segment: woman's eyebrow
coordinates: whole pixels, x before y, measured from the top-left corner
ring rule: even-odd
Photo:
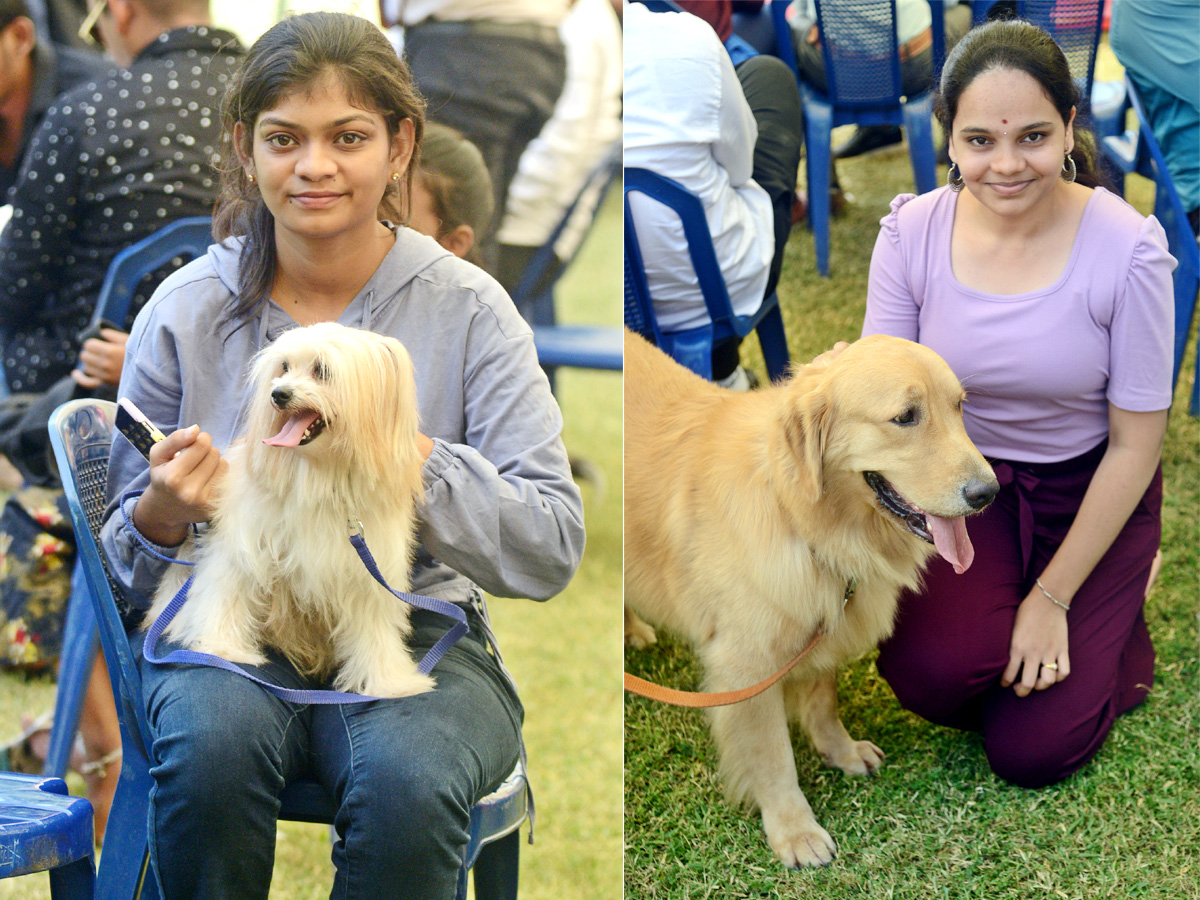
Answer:
[[[1038,130],[1052,127],[1053,123],[1049,121],[1042,121],[1025,125],[1018,128],[1014,126],[1007,130],[1026,132],[1024,131]],[[997,129],[992,129],[981,126],[965,126],[958,131],[963,134],[990,134]]]
[[[364,122],[370,125],[373,120],[366,114],[351,114],[323,125],[321,130],[331,130],[355,122]],[[270,126],[281,127],[296,130],[303,127],[282,117],[267,114],[259,118],[258,127]]]

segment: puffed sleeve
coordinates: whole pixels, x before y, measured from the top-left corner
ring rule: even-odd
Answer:
[[[919,337],[919,300],[911,287],[900,235],[899,214],[902,207],[917,195],[906,193],[893,198],[890,213],[881,220],[881,228],[874,247],[870,263],[866,312],[862,330],[862,336],[880,333],[917,341]]]
[[[1133,252],[1125,282],[1115,301],[1110,329],[1110,372],[1106,398],[1116,407],[1133,412],[1146,412],[1166,409],[1170,407],[1174,354],[1174,302],[1172,276],[1177,261],[1169,254],[1165,231],[1154,216],[1143,220]]]

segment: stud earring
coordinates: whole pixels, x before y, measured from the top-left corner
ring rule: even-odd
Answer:
[[[393,172],[391,175],[391,180],[394,182],[398,182],[401,176],[399,172]]]
[[[256,183],[256,179],[254,173],[247,173],[247,177],[250,183],[252,184]]]

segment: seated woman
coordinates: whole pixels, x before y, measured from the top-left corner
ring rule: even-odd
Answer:
[[[970,31],[946,61],[937,108],[952,162],[948,186],[918,197],[898,196],[883,224],[872,258],[864,334],[883,332],[919,341],[940,353],[963,381],[969,396],[963,412],[968,432],[995,469],[1003,487],[995,503],[968,523],[976,554],[974,565],[961,577],[936,560],[928,567],[923,592],[903,598],[897,628],[880,652],[878,667],[905,707],[938,724],[982,731],[988,761],[1000,778],[1034,788],[1066,778],[1097,754],[1116,716],[1143,701],[1153,681],[1154,653],[1142,609],[1160,537],[1161,451],[1171,397],[1173,312],[1170,258],[1163,229],[1097,184],[1090,137],[1075,124],[1079,95],[1062,53],[1048,34],[1024,21],[1000,21]]]
[[[444,898],[453,897],[471,806],[507,778],[521,754],[522,706],[492,641],[480,592],[545,599],[563,590],[579,563],[583,545],[582,509],[560,438],[561,417],[537,361],[530,330],[496,282],[416,232],[388,223],[403,221],[424,112],[406,68],[380,31],[363,18],[333,12],[288,16],[254,43],[226,98],[223,192],[214,223],[222,243],[163,282],[130,333],[121,390],[168,434],[145,459],[122,438],[114,442],[109,473],[110,513],[101,536],[112,572],[133,604],[143,609],[167,565],[137,541],[133,528],[170,555],[195,523],[207,520],[212,486],[226,466],[221,454],[238,432],[247,360],[286,329],[329,320],[399,338],[413,358],[420,416],[424,490],[411,590],[464,606],[471,627],[434,668],[437,689],[412,698],[331,706],[287,704],[246,678],[214,668],[139,663],[153,741],[150,841],[154,871],[162,897],[269,896],[280,791],[287,780],[307,774],[324,784],[337,804],[334,897]],[[446,632],[441,616],[413,612],[410,648],[417,657]],[[274,655],[260,674],[285,687],[323,687]]]

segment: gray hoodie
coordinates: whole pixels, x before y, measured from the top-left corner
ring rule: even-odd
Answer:
[[[419,527],[420,547],[413,571],[412,591],[460,603],[470,602],[474,584],[495,595],[546,599],[563,590],[578,566],[584,547],[582,503],[560,437],[562,417],[537,361],[531,331],[501,287],[484,272],[446,252],[433,240],[400,226],[393,249],[338,320],[341,324],[391,335],[403,343],[413,359],[422,430],[436,445],[423,470],[426,494]],[[232,238],[167,278],[138,316],[129,338],[119,394],[130,399],[165,433],[198,423],[222,450],[237,436],[243,416],[248,363],[256,352],[297,322],[272,301],[257,318],[238,328],[214,325],[236,294],[240,241]],[[120,435],[113,443],[108,485],[109,509],[101,540],[114,576],[135,608],[146,608],[166,563],[154,559],[128,534],[122,514],[112,515],[121,494],[148,486],[148,466],[139,452]]]

